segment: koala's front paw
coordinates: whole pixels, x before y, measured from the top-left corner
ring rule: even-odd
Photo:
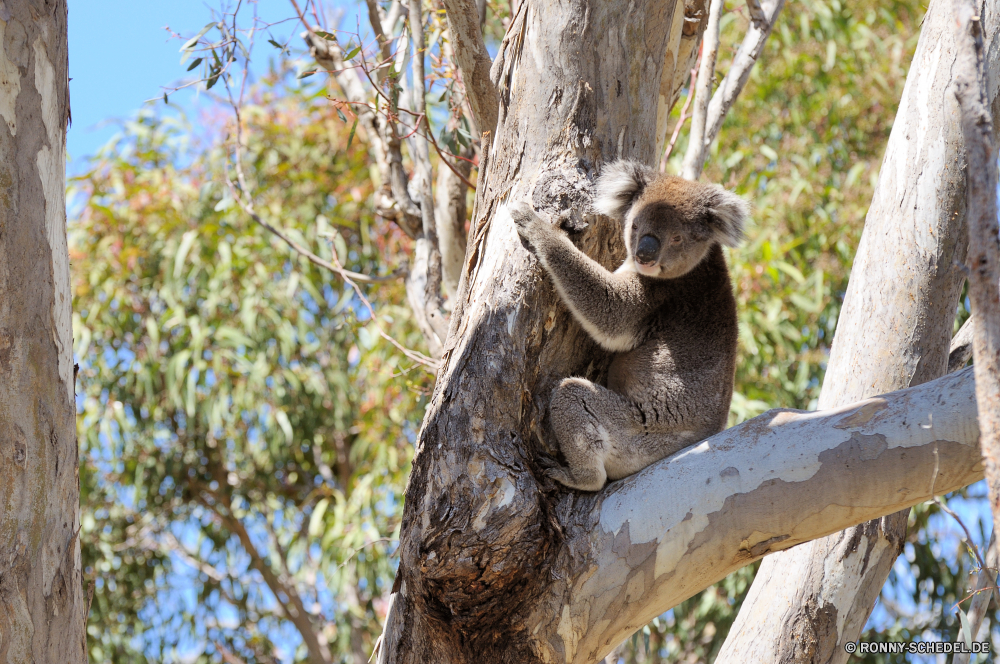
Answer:
[[[604,485],[607,477],[600,473],[594,472],[589,469],[578,475],[573,473],[570,468],[555,464],[544,471],[547,476],[553,480],[567,487],[583,491],[599,491]]]
[[[569,468],[558,466],[546,469],[545,474],[551,479],[569,488],[584,491],[597,491],[602,488],[604,483],[592,478],[590,481],[581,481],[574,477]]]
[[[537,249],[540,242],[554,229],[537,215],[527,201],[519,201],[510,205],[509,210],[511,217],[515,224],[519,235],[533,249]]]

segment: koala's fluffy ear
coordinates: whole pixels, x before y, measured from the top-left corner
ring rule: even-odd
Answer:
[[[647,186],[656,176],[656,172],[640,163],[629,161],[619,160],[604,167],[602,173],[596,183],[596,194],[593,207],[600,213],[619,220],[623,218],[631,206]]]
[[[750,211],[750,205],[745,199],[717,185],[713,185],[713,190],[706,204],[711,226],[717,241],[721,244],[731,247],[737,247],[743,239],[743,228]]]

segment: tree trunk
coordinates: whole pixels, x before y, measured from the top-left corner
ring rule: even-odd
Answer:
[[[998,235],[997,187],[998,183],[997,160],[984,63],[984,44],[977,3],[970,0],[954,0],[953,13],[957,27],[956,95],[961,108],[967,159],[969,249],[969,297],[974,313],[974,342],[977,403],[981,404],[979,419],[983,457],[995,532],[1000,523],[1000,239]]]
[[[624,258],[619,232],[609,220],[590,214],[590,186],[602,164],[621,156],[653,163],[657,139],[657,103],[661,89],[679,89],[686,70],[660,86],[672,23],[685,17],[674,1],[597,2],[574,0],[568,3],[521,3],[491,69],[501,100],[496,131],[479,185],[465,273],[435,390],[425,416],[407,492],[401,537],[401,564],[380,662],[538,662],[524,618],[533,600],[543,591],[559,548],[559,524],[554,512],[560,493],[568,506],[573,498],[540,481],[534,459],[551,389],[559,379],[574,372],[597,376],[607,360],[558,303],[558,296],[522,247],[504,205],[527,197],[539,211],[562,218],[565,227],[574,229],[583,249],[610,268]],[[682,43],[679,23],[674,48]]]
[[[493,486],[477,513],[467,514],[446,537],[428,542],[416,573],[403,567],[390,606],[379,662],[595,662],[648,620],[755,560],[866,519],[898,510],[979,480],[984,475],[979,448],[972,367],[924,385],[823,412],[775,410],[723,432],[596,493],[564,492],[549,508],[548,538],[518,539],[517,489],[495,464]],[[523,569],[504,567],[503,553],[518,554],[541,543],[551,554]],[[501,601],[499,584],[487,588],[481,581],[490,575],[521,573],[520,583],[504,588],[506,605]],[[455,546],[457,540],[470,534],[498,539],[484,550]],[[498,616],[474,604],[477,590],[494,594],[491,610],[505,612]],[[492,469],[476,459],[471,467],[474,478]],[[489,525],[494,514],[508,517],[508,525]],[[425,517],[431,528],[443,520],[440,512]],[[410,587],[430,586],[427,596],[415,596]],[[464,601],[463,613],[454,610],[456,597]]]
[[[4,123],[0,127],[0,234],[0,648],[0,661],[12,663],[85,661],[85,610],[82,590],[79,534],[78,450],[76,437],[71,317],[71,294],[65,218],[65,131],[69,110],[67,80],[67,13],[65,1],[48,2],[10,2],[0,5],[0,114]]]
[[[937,378],[947,371],[949,348],[957,302],[964,277],[956,265],[965,258],[967,248],[965,152],[953,79],[956,51],[951,0],[934,0],[927,13],[887,148],[835,336],[819,407],[830,408]],[[717,662],[847,662],[844,643],[857,639],[905,539],[908,509],[764,560]],[[983,26],[993,59],[989,93],[991,103],[996,104],[1000,69],[995,45],[1000,28],[999,1],[987,0]]]

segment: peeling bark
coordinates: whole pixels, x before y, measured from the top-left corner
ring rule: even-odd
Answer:
[[[65,2],[8,4],[7,21],[0,19],[0,114],[5,122],[0,126],[0,287],[0,661],[11,664],[38,662],[85,662],[85,620],[79,539],[79,497],[71,318],[71,293],[65,217],[65,129],[69,111],[67,79],[67,18]]]
[[[934,379],[947,371],[954,312],[964,276],[955,266],[967,253],[964,150],[953,78],[956,50],[950,0],[934,0],[928,11],[887,148],[835,336],[818,407],[829,408]],[[842,645],[858,637],[905,539],[907,512],[903,511],[765,560],[716,662],[845,662],[848,656]],[[988,0],[984,26],[991,48],[991,71],[1000,72],[998,0]],[[998,76],[992,75],[988,98],[997,100]]]
[[[682,90],[687,74],[694,66],[698,56],[698,50],[707,22],[706,0],[686,0],[682,3],[677,2],[674,9],[668,42],[664,57],[660,88],[657,99],[656,134],[656,156],[662,155],[666,139],[675,128],[670,122],[670,112],[677,101]]]

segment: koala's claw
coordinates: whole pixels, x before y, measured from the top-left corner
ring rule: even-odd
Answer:
[[[518,226],[525,225],[538,216],[527,201],[522,200],[511,204],[509,209],[511,216]]]
[[[551,479],[565,486],[574,486],[574,481],[567,468],[556,465],[545,470],[545,475]]]
[[[561,467],[555,458],[548,456],[544,454],[541,454],[536,457],[536,462],[540,467],[544,469],[557,468]]]
[[[540,218],[527,201],[519,201],[512,204],[509,208],[509,213],[517,228],[518,234],[524,239],[530,242],[532,238],[539,233],[544,231],[545,222]]]

